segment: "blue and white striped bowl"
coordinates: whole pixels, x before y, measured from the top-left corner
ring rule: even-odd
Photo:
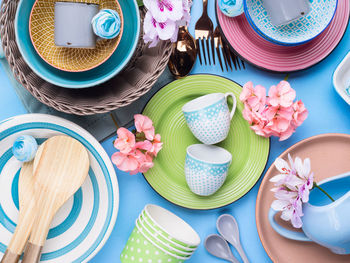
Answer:
[[[85,146],[89,153],[90,161],[89,175],[82,187],[76,193],[58,212],[54,218],[41,257],[41,262],[88,262],[102,247],[107,240],[114,226],[117,217],[119,202],[119,194],[117,178],[112,164],[107,154],[97,140],[85,130],[71,122],[57,117],[41,114],[27,114],[5,120],[0,125],[0,259],[6,250],[16,226],[19,205],[18,196],[18,178],[20,171],[21,163],[14,158],[11,149],[14,140],[20,135],[27,134],[35,137],[40,144],[50,137],[60,134],[66,134],[78,140]]]

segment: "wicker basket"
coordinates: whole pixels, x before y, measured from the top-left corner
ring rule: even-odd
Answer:
[[[36,98],[41,102],[59,111],[72,114],[81,115],[88,115],[100,113],[105,113],[130,104],[149,91],[162,73],[167,65],[171,53],[172,47],[170,42],[162,42],[155,48],[148,48],[144,43],[141,37],[134,55],[125,70],[109,81],[101,85],[95,87],[84,89],[68,89],[56,86],[43,80],[33,72],[23,59],[16,43],[14,23],[17,6],[20,0],[2,0],[0,20],[1,37],[4,53],[8,61],[14,75],[21,84]],[[144,10],[141,10],[141,16],[144,17]]]

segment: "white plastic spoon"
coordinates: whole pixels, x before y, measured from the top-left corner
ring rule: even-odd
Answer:
[[[233,216],[228,214],[223,214],[218,218],[217,223],[217,229],[221,236],[224,238],[235,247],[242,259],[244,263],[249,263],[249,261],[241,245],[240,241],[238,224]]]
[[[234,263],[239,263],[232,253],[232,252],[228,244],[224,238],[216,234],[212,234],[206,238],[204,245],[208,252],[214,256],[228,261]]]

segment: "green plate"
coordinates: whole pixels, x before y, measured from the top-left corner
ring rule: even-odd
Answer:
[[[163,148],[154,161],[155,165],[144,176],[153,189],[166,199],[180,206],[192,209],[213,209],[227,205],[242,197],[253,187],[260,177],[266,165],[269,153],[269,139],[258,136],[249,128],[249,123],[242,118],[243,104],[238,100],[242,87],[236,83],[222,77],[210,75],[194,75],[173,82],[161,89],[149,102],[145,108],[143,114],[148,116],[153,120],[156,131],[162,135]],[[236,112],[232,121],[230,132],[226,140],[218,145],[230,151],[233,157],[232,163],[225,183],[215,194],[205,197],[198,196],[190,191],[185,178],[184,169],[186,149],[189,145],[199,143],[188,128],[181,109],[185,103],[202,95],[216,92],[233,92],[236,96],[238,102]],[[229,108],[233,104],[229,100]]]

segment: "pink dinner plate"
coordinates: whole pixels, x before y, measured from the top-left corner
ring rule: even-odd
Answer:
[[[297,46],[283,46],[271,43],[258,35],[250,25],[244,14],[238,17],[231,18],[226,16],[222,13],[217,4],[217,18],[222,32],[233,49],[243,58],[252,64],[265,69],[278,72],[289,72],[301,70],[315,65],[329,55],[335,48],[343,37],[349,21],[350,0],[339,0],[338,7],[336,13],[332,21],[326,30],[321,34],[310,42]]]
[[[272,165],[263,178],[258,194],[256,204],[256,223],[260,239],[267,253],[273,262],[284,263],[304,262],[311,263],[341,263],[350,262],[350,255],[339,255],[333,254],[330,250],[315,243],[309,242],[292,241],[281,236],[275,232],[269,224],[268,215],[271,203],[274,199],[273,192],[269,191],[274,185],[268,180],[278,173],[277,169]],[[285,151],[279,157],[286,160],[289,152],[294,159],[297,156],[303,159],[310,157],[311,163],[311,168],[314,173],[316,182],[350,171],[350,135],[344,134],[323,134],[314,136],[299,142]],[[293,229],[290,224],[279,219],[277,222],[291,229]]]

